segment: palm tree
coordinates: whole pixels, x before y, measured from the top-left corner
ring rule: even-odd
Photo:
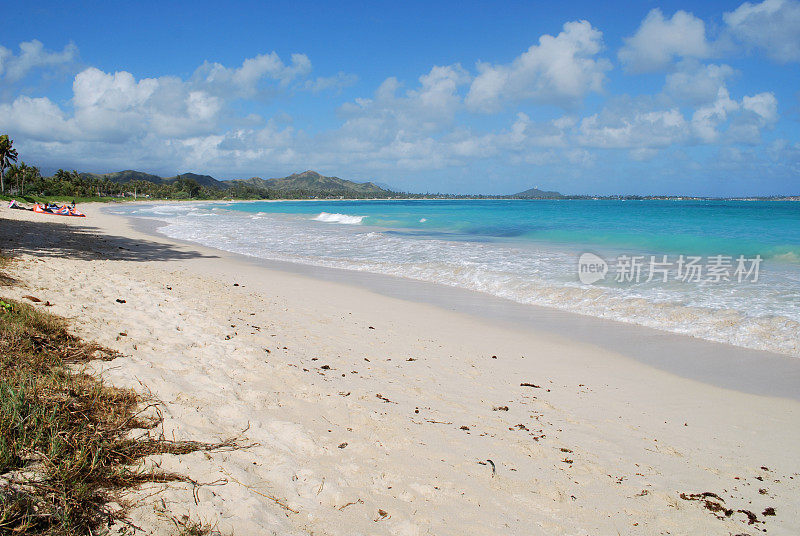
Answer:
[[[31,170],[29,166],[25,162],[21,162],[16,166],[18,173],[17,172],[18,187],[19,195],[24,196],[24,185],[26,180],[30,174]]]
[[[6,134],[0,136],[0,193],[4,193],[4,172],[6,168],[10,166],[12,162],[16,162],[18,157],[17,151],[12,146],[14,140],[10,140],[8,135]]]
[[[39,169],[33,166],[29,166],[24,161],[15,165],[11,165],[5,175],[5,179],[15,181],[17,191],[17,195],[24,196],[25,183],[33,183],[40,175]]]

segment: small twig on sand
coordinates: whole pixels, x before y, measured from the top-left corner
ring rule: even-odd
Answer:
[[[297,514],[301,513],[299,511],[292,508],[286,504],[284,500],[280,499],[268,494],[262,492],[258,490],[253,487],[243,483],[231,475],[226,471],[222,468],[222,472],[228,476],[232,481],[261,496],[266,498],[274,502],[286,510],[293,513]]]
[[[337,508],[341,511],[348,507],[352,505],[359,504],[363,504],[364,501],[361,499],[356,500],[358,501],[349,502]]]
[[[482,461],[478,461],[479,464],[483,465],[487,465],[487,463],[486,462],[491,465],[492,469],[492,475],[493,479],[496,473],[496,468],[495,464],[491,459],[487,459],[486,461],[487,462]]]

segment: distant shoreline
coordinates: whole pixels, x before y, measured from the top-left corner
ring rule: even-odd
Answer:
[[[635,201],[640,200],[689,201],[800,201],[800,193],[775,195],[708,196],[683,194],[668,195],[660,194],[568,194],[536,187],[515,193],[501,194],[467,194],[432,192],[416,193],[379,186],[374,182],[360,182],[323,175],[311,170],[279,178],[263,179],[257,176],[246,179],[219,180],[209,175],[185,173],[168,178],[133,170],[101,174],[58,171],[52,177],[43,177],[34,166],[31,178],[26,179],[25,191],[44,198],[113,198],[144,197],[148,199],[181,200],[369,200],[608,200]]]
[[[383,201],[492,201],[631,201],[730,201],[753,202],[763,201],[786,202],[800,202],[800,196],[795,196],[775,198],[766,197],[729,198],[703,197],[657,197],[635,198],[607,197],[567,197],[561,198],[526,198],[504,197],[440,197],[362,198],[319,198],[297,199],[293,198],[271,199],[238,199],[234,198],[226,199],[215,198],[205,199],[177,199],[155,198],[150,199],[142,198],[133,199],[125,198],[119,198],[112,200],[84,201],[84,203],[112,204],[118,203],[226,203],[263,202],[267,203],[288,202],[324,202]],[[4,196],[10,199],[14,196]]]

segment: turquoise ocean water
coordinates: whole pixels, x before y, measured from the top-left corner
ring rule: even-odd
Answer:
[[[386,201],[305,201],[187,204],[181,203],[115,208],[115,212],[165,221],[160,231],[169,236],[256,257],[393,275],[470,289],[520,302],[549,306],[585,314],[644,325],[718,341],[800,357],[800,203],[771,201],[622,201],[588,200],[542,201],[503,200],[394,200]],[[578,278],[578,257],[587,251],[608,262],[608,272],[604,278],[589,285]]]

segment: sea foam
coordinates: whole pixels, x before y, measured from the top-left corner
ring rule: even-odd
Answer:
[[[359,216],[344,214],[322,212],[314,218],[314,220],[329,223],[352,224],[360,224],[365,216]]]

